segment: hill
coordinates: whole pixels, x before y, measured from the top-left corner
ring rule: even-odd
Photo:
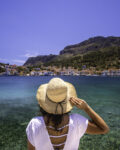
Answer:
[[[68,53],[69,54],[77,55],[78,54],[82,54],[92,51],[97,51],[104,48],[115,46],[120,46],[120,37],[111,37],[113,36],[108,37],[96,36],[98,37],[89,38],[89,39],[82,42],[78,44],[66,46],[64,49],[65,50],[60,51],[60,55]]]
[[[95,67],[99,70],[100,69],[119,68],[120,66],[120,37],[111,37],[113,36],[108,37],[96,36],[98,37],[89,38],[89,39],[77,44],[67,46],[62,50],[59,53],[59,55],[55,55],[49,54],[51,55],[46,55],[42,56],[42,55],[35,57],[30,57],[26,62],[24,65],[27,66],[42,66],[40,65],[47,66],[54,66],[61,67],[65,66],[66,67],[71,66],[78,69],[82,69],[82,65],[83,67],[84,65],[88,68],[91,67]]]

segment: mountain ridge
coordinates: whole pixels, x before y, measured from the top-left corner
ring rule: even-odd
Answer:
[[[113,54],[115,51],[115,55],[118,57],[119,54],[118,54],[120,50],[119,51],[120,45],[120,37],[108,36],[110,37],[97,36],[96,37],[92,37],[77,44],[69,45],[64,48],[64,49],[59,52],[59,55],[50,54],[48,55],[40,55],[36,57],[31,57],[25,62],[24,66],[36,66],[43,65],[47,66],[52,65],[59,64],[59,67],[63,62],[67,62],[68,66],[70,65],[68,63],[70,60],[75,58],[75,57],[79,58],[78,60],[82,58],[83,56],[87,55],[89,56],[90,52],[92,55],[96,55],[96,52],[101,55],[100,51],[101,52],[102,52],[102,55],[104,55],[103,53],[106,53],[107,51],[107,57],[109,53],[108,51],[111,51]],[[119,48],[116,50],[114,49]],[[67,61],[65,60],[68,60],[68,62]]]

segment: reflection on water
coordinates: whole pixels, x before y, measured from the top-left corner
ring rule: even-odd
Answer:
[[[25,130],[26,126],[30,119],[38,114],[39,110],[37,104],[36,97],[36,92],[40,84],[46,83],[53,77],[51,76],[29,77],[19,77],[0,77],[0,117],[1,121],[0,122],[0,150],[4,149],[5,150],[22,150],[26,149],[26,139]],[[98,150],[106,149],[112,150],[116,150],[120,148],[120,143],[119,141],[120,137],[119,132],[120,134],[120,78],[108,77],[90,77],[68,76],[59,76],[67,82],[71,82],[75,87],[77,91],[78,97],[85,99],[88,103],[96,112],[100,114],[110,127],[110,132],[105,135],[85,135],[81,140],[80,149],[85,150],[97,149]],[[74,108],[72,112],[80,113],[87,116],[83,111]]]

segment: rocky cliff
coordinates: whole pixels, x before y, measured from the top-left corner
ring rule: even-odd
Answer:
[[[71,59],[77,56],[83,56],[87,54],[92,53],[93,56],[95,54],[91,52],[95,52],[102,51],[102,52],[111,50],[109,51],[114,51],[115,48],[120,48],[120,37],[115,37],[111,36],[107,37],[98,36],[96,37],[89,38],[89,39],[77,44],[67,46],[62,50],[59,53],[59,55],[52,55],[54,54],[46,55],[42,55],[35,57],[31,57],[26,61],[24,65],[27,66],[35,66],[43,64],[43,65],[46,64],[51,65],[53,61],[55,66],[58,62],[61,63],[66,59]]]

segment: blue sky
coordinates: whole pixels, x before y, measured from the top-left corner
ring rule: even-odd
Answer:
[[[32,56],[54,54],[59,54],[59,51],[63,49],[67,45],[79,43],[82,41],[94,36],[120,36],[120,0],[0,0],[0,62],[21,65],[26,61],[28,57]]]

